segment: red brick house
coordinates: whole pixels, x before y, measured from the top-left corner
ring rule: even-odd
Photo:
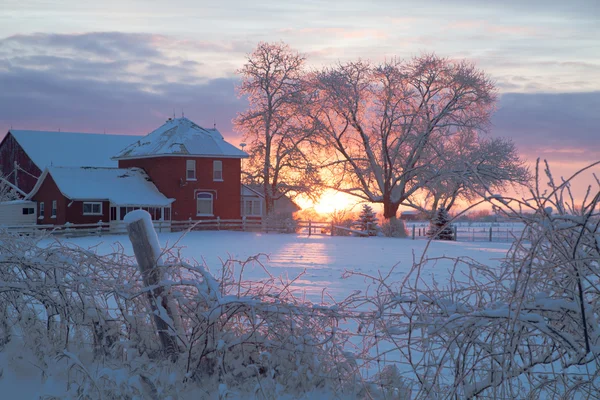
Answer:
[[[241,160],[249,155],[227,142],[217,130],[202,128],[186,118],[168,119],[164,125],[119,152],[113,159],[118,160],[119,168],[138,167],[144,169],[159,191],[169,198],[176,199],[172,206],[172,220],[186,220],[209,219],[218,217],[222,219],[240,219],[241,189]]]

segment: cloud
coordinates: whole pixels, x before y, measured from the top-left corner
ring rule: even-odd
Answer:
[[[202,125],[210,126],[215,122],[225,135],[237,140],[230,121],[247,106],[245,100],[236,98],[235,89],[238,79],[232,72],[244,62],[241,54],[246,48],[244,43],[209,44],[190,40],[176,40],[162,35],[89,33],[78,35],[19,35],[0,40],[0,136],[11,127],[26,129],[59,129],[63,130],[144,134],[158,126],[175,111],[178,116],[182,112]],[[584,93],[531,94],[506,93],[502,96],[493,120],[493,135],[513,138],[524,155],[533,160],[540,156],[564,162],[599,159],[600,150],[600,113],[600,92]],[[544,78],[538,75],[501,74],[499,84],[504,92],[545,89],[537,83]],[[226,48],[236,49],[234,54],[240,57],[239,63],[215,58],[215,52],[226,52]],[[593,69],[594,65],[577,63],[572,67]],[[311,51],[311,56],[319,52],[318,48]],[[539,68],[553,67],[552,63]]]
[[[563,163],[576,162],[590,162],[600,160],[600,114],[596,111],[600,109],[600,92],[590,92],[586,93],[559,93],[555,94],[539,93],[535,94],[509,93],[502,95],[498,109],[493,118],[493,127],[492,131],[494,135],[513,138],[521,152],[530,160],[534,160],[538,157],[547,158]]]
[[[153,35],[110,33],[89,33],[73,35],[19,35],[0,40],[0,135],[4,135],[10,126],[23,129],[57,129],[79,131],[145,134],[160,125],[174,111],[179,116],[182,111],[201,125],[212,126],[214,122],[225,135],[235,137],[230,119],[246,106],[245,100],[237,98],[235,92],[237,78],[228,71],[220,76],[205,71],[214,67],[203,62],[219,45],[202,54],[198,49],[211,47],[199,42],[183,41],[175,45],[165,37]],[[186,49],[197,48],[195,53],[178,51],[178,44]]]

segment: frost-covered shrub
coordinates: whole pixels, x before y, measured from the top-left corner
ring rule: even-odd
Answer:
[[[375,214],[371,206],[367,204],[363,204],[359,217],[356,224],[359,230],[365,232],[370,236],[376,236],[378,232],[379,228],[378,223],[378,219]]]
[[[329,214],[329,220],[333,223],[334,229],[333,236],[351,236],[352,234],[351,230],[355,226],[355,222],[356,216],[351,211],[347,210],[335,210]],[[347,229],[339,229],[335,227],[341,227]]]
[[[431,221],[426,235],[434,240],[454,240],[454,232],[452,227],[450,223],[451,219],[449,214],[445,207],[441,206],[440,208],[436,210],[434,216]]]
[[[393,237],[404,238],[408,236],[408,232],[405,223],[402,219],[393,218],[389,219],[385,219],[381,225],[381,230],[385,237]]]
[[[362,315],[360,329],[374,361],[386,357],[398,360],[403,370],[401,385],[416,399],[494,398],[501,399],[524,398],[596,398],[600,390],[600,227],[600,192],[588,196],[582,207],[576,207],[569,192],[569,181],[556,186],[547,170],[551,194],[533,190],[529,201],[492,197],[499,210],[527,225],[522,237],[517,237],[501,266],[486,266],[467,258],[454,259],[453,273],[447,282],[441,284],[433,277],[433,283],[422,278],[425,267],[438,260],[428,260],[426,255],[416,260],[412,269],[401,282],[392,283],[393,270],[386,275],[365,277],[371,284],[363,296],[355,297],[356,304],[364,308],[367,303],[373,311]],[[380,388],[384,388],[386,367],[378,365]]]
[[[200,398],[215,394],[251,394],[263,398],[274,398],[286,395],[294,397],[317,390],[351,394],[356,393],[357,369],[353,360],[348,358],[344,351],[348,332],[338,328],[344,315],[337,306],[305,304],[291,293],[288,283],[273,277],[259,282],[243,281],[243,270],[247,264],[261,261],[256,257],[243,262],[228,260],[214,276],[205,265],[186,263],[174,249],[165,253],[161,284],[165,298],[156,302],[158,316],[168,324],[168,333],[176,340],[176,355],[165,353],[158,339],[144,287],[134,259],[125,255],[119,245],[111,255],[98,256],[94,252],[64,245],[57,241],[41,247],[38,239],[0,232],[0,360],[6,360],[3,375],[18,374],[11,366],[20,365],[37,375],[42,394],[63,398]],[[45,388],[44,382],[53,382],[52,387]]]
[[[297,220],[288,213],[271,213],[273,214],[263,217],[263,230],[270,231],[274,231],[282,233],[297,233],[298,229],[298,224]]]

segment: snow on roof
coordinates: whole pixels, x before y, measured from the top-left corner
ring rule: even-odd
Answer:
[[[217,129],[210,129],[202,128],[187,118],[183,117],[169,120],[160,127],[122,150],[112,159],[138,158],[160,156],[174,156],[183,155],[188,156],[236,158],[245,158],[249,155],[226,141]]]
[[[42,170],[47,167],[51,166],[80,167],[84,166],[107,167],[117,167],[117,162],[111,159],[115,152],[129,145],[140,136],[128,135],[96,134],[84,133],[22,130],[10,130],[10,132],[36,165]]]
[[[148,206],[168,206],[175,200],[166,198],[156,187],[142,169],[136,168],[121,169],[117,168],[73,167],[47,167],[28,197],[31,198],[38,190],[48,173],[51,176],[63,195],[72,200],[107,200],[117,205]]]
[[[275,212],[296,212],[302,209],[291,199],[286,195],[285,195],[275,200]],[[262,185],[251,185],[242,184],[242,188],[241,193],[242,197],[255,197],[257,196],[264,199],[264,194]]]

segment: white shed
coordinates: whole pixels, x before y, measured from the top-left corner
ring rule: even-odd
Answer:
[[[14,200],[12,201],[0,202],[0,226],[11,226],[32,225],[36,225],[37,207],[36,202],[25,200]]]

